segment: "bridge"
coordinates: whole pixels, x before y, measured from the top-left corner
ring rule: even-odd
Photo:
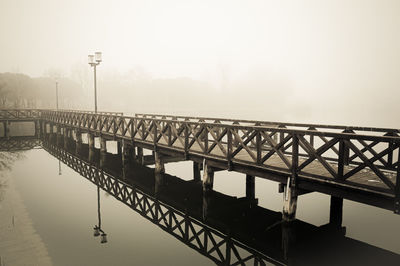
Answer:
[[[63,110],[0,110],[0,119],[4,124],[5,133],[9,123],[31,120],[36,124],[35,134],[46,139],[54,138],[57,143],[68,144],[71,139],[76,151],[83,148],[83,135],[87,138],[89,158],[94,156],[95,138],[100,142],[100,155],[107,153],[107,141],[116,141],[118,145],[118,153],[124,163],[132,161],[142,164],[155,164],[155,172],[164,173],[164,163],[187,160],[193,161],[194,180],[202,180],[204,190],[212,190],[215,171],[234,171],[246,174],[246,194],[248,198],[254,198],[255,178],[265,178],[279,183],[279,191],[284,193],[283,210],[283,220],[290,221],[295,218],[297,198],[303,194],[315,191],[331,195],[331,222],[341,224],[343,198],[390,210],[398,214],[400,210],[400,186],[399,153],[400,140],[399,129],[289,123],[198,117],[194,117],[148,114],[137,114],[133,116],[125,116],[121,113],[99,113]],[[152,155],[144,155],[143,149],[152,151]]]
[[[34,147],[38,143],[46,151],[98,187],[104,190],[147,220],[176,239],[219,265],[284,265],[337,264],[392,264],[399,260],[399,255],[364,243],[345,236],[345,227],[334,227],[330,224],[315,226],[296,219],[289,223],[282,222],[281,213],[262,208],[253,199],[232,197],[212,190],[204,191],[201,181],[183,179],[163,173],[158,173],[154,170],[133,161],[125,165],[120,155],[107,152],[102,156],[96,147],[93,158],[88,157],[88,144],[82,144],[82,149],[77,154],[73,139],[68,139],[66,146],[62,141],[57,144],[57,138],[46,139],[11,137],[16,151],[18,146],[24,151],[26,146]],[[331,254],[342,254],[337,256]],[[359,256],[353,254],[364,254]]]

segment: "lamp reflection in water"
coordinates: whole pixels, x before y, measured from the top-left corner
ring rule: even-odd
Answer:
[[[98,225],[95,225],[93,229],[94,229],[94,237],[96,237],[101,236],[100,241],[101,244],[106,243],[108,242],[107,238],[107,234],[102,230],[101,225],[101,221],[100,204],[100,188],[98,184],[97,186],[97,194],[98,212]]]
[[[62,175],[61,167],[61,163],[59,159],[59,173],[57,174]]]

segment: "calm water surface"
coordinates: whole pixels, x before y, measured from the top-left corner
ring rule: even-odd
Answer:
[[[22,152],[23,157],[15,161],[10,171],[10,175],[27,208],[35,229],[45,244],[54,265],[216,265],[212,261],[165,232],[130,208],[101,190],[101,209],[102,227],[108,235],[108,243],[101,244],[100,239],[93,236],[93,227],[97,222],[97,190],[96,186],[61,162],[61,174],[59,174],[59,160],[42,149]],[[345,200],[344,204],[343,225],[347,229],[346,236],[385,250],[400,254],[400,217],[389,211]],[[328,223],[330,198],[317,192],[299,196],[297,218],[311,224],[318,226]],[[222,171],[215,173],[214,189],[226,194],[239,197],[245,196],[245,176],[237,173]],[[282,194],[278,193],[278,183],[256,179],[256,196],[259,200],[259,205],[274,211],[282,211]],[[192,164],[188,162],[166,164],[166,172],[188,180],[192,179]]]

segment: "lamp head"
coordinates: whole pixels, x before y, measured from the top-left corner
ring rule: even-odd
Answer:
[[[91,65],[95,63],[94,56],[95,55],[88,55],[88,63]]]
[[[102,60],[102,53],[100,52],[95,52],[95,59],[97,63],[100,63]]]

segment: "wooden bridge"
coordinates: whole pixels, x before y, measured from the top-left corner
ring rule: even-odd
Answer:
[[[99,138],[101,153],[107,152],[107,141],[117,141],[123,161],[134,160],[145,164],[143,149],[151,150],[154,155],[151,160],[154,164],[157,172],[164,172],[164,163],[173,161],[190,160],[194,161],[194,178],[200,180],[200,172],[203,168],[202,182],[205,189],[212,189],[214,172],[223,170],[240,172],[246,174],[246,192],[249,197],[254,197],[254,177],[269,179],[280,183],[280,191],[284,193],[283,216],[284,220],[292,220],[295,216],[297,197],[302,194],[315,191],[331,195],[331,220],[341,224],[342,202],[344,198],[372,205],[400,213],[399,129],[304,124],[194,117],[138,114],[134,116],[125,116],[120,113],[99,113],[62,110],[0,110],[0,120],[4,122],[5,133],[9,123],[21,121],[35,121],[36,135],[47,137],[56,136],[57,141],[67,143],[64,139],[73,138],[77,149],[81,147],[83,133],[88,136],[89,152],[94,149],[95,138]]]
[[[345,228],[331,227],[329,223],[318,227],[299,220],[288,223],[282,223],[281,214],[261,207],[250,199],[233,197],[214,191],[203,191],[202,184],[193,180],[186,180],[163,173],[157,173],[152,169],[136,163],[124,164],[120,155],[106,152],[106,163],[101,167],[98,159],[105,160],[101,156],[93,161],[89,161],[84,150],[89,149],[85,143],[82,153],[77,154],[72,140],[68,140],[67,149],[62,142],[57,145],[54,138],[53,142],[43,141],[42,145],[45,150],[72,169],[132,209],[144,218],[186,245],[220,265],[303,265],[318,264],[323,265],[327,263],[338,265],[347,264],[382,264],[389,265],[399,261],[399,255],[344,236]],[[343,256],[331,256],[333,252]],[[317,254],[331,254],[326,256]],[[108,215],[103,214],[107,220]],[[365,254],[360,256],[354,254]]]

